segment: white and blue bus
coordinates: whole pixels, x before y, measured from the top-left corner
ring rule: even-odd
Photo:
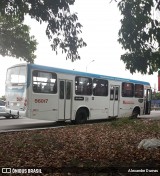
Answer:
[[[27,118],[55,121],[73,121],[77,123],[83,123],[88,120],[99,119],[106,119],[114,117],[136,117],[143,114],[149,114],[151,107],[151,85],[147,82],[121,78],[76,71],[57,68],[32,64],[20,64],[8,68],[6,76],[5,92],[6,98],[6,112],[10,114],[13,118],[17,118],[20,116],[29,117]]]

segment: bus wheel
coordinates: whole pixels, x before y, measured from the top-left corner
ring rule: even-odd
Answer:
[[[4,117],[7,119],[11,119],[9,118],[12,116],[8,115]]]
[[[14,119],[18,119],[20,117],[17,115],[12,115],[13,120]]]
[[[139,114],[138,110],[134,109],[136,110],[133,110],[131,117],[132,118],[137,118]]]
[[[75,123],[78,124],[84,124],[87,120],[87,113],[85,109],[79,109],[77,113],[76,112],[76,116]]]

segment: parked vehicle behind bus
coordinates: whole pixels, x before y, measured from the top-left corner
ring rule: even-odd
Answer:
[[[2,116],[8,119],[9,117],[10,119],[11,115],[5,112],[5,101],[1,100],[0,101],[0,116]]]
[[[78,123],[83,123],[88,120],[99,119],[106,119],[114,117],[130,117],[128,116],[136,117],[143,114],[149,114],[151,106],[151,88],[148,82],[101,75],[69,70],[51,67],[32,64],[20,64],[8,68],[6,78],[6,85],[5,89],[6,95],[6,112],[13,116],[23,116],[34,119],[38,119],[56,121],[64,121],[69,120]]]

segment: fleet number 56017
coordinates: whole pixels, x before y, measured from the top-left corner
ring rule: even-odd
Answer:
[[[48,101],[48,99],[35,99],[35,103],[47,103]]]

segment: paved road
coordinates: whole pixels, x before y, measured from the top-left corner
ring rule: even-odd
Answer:
[[[37,128],[52,127],[56,127],[57,125],[58,124],[50,121],[49,121],[30,119],[26,118],[12,119],[7,119],[3,117],[0,117],[0,132],[4,131],[20,129]],[[151,114],[149,115],[145,115],[139,116],[139,118],[150,119],[156,120],[160,120],[160,111],[151,111]],[[63,124],[62,125],[63,127]]]
[[[160,111],[156,111],[155,110],[151,111],[151,114],[149,115],[142,115],[138,117],[140,118],[144,118],[149,119],[147,118],[154,120],[160,120]]]
[[[4,117],[0,117],[0,132],[7,130],[25,129],[31,128],[35,128],[48,127],[57,126],[57,124],[53,122],[49,121],[39,120],[26,118],[22,117],[18,119],[7,119]]]

